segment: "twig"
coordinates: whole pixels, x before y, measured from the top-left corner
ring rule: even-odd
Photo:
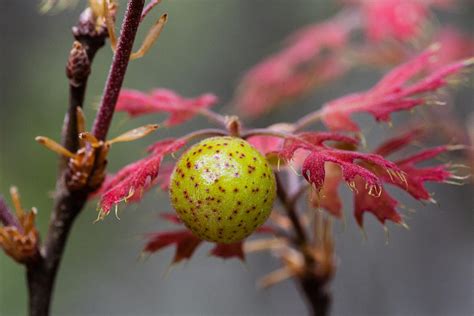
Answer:
[[[12,215],[3,197],[3,196],[0,195],[0,222],[5,226],[13,226],[20,230],[21,231],[22,229],[19,223],[16,218]]]
[[[319,109],[319,111],[309,113],[298,120],[294,125],[295,131],[300,131],[308,126],[321,120],[322,118],[322,113]]]
[[[283,139],[290,138],[297,138],[297,136],[285,131],[281,131],[268,128],[255,128],[257,129],[252,129],[244,131],[241,136],[244,139],[246,139],[253,136],[271,136],[278,137]]]
[[[227,121],[226,116],[224,116],[218,113],[206,108],[201,108],[196,112],[199,114],[205,117],[211,121],[212,121],[218,125],[223,126],[221,127],[226,127],[227,123]]]
[[[102,98],[100,107],[95,120],[92,133],[97,139],[102,140],[106,138],[113,115],[119,94],[124,78],[130,58],[136,34],[139,26],[144,5],[144,0],[130,0],[128,4],[127,11],[122,26],[119,40],[117,46],[112,65],[109,72]]]
[[[218,136],[224,136],[228,135],[228,132],[224,130],[220,129],[214,129],[210,128],[208,129],[204,129],[193,132],[190,133],[180,138],[188,142],[189,142],[197,138],[209,137]]]
[[[279,175],[276,173],[277,195],[282,203],[291,222],[295,230],[296,234],[296,241],[298,245],[306,245],[308,238],[304,229],[296,212],[296,206],[295,201],[292,201],[285,188]]]
[[[40,257],[27,265],[27,278],[29,293],[29,313],[33,316],[45,316],[49,314],[51,300],[53,292],[54,283],[69,233],[76,217],[80,212],[86,202],[91,189],[87,188],[76,191],[69,191],[66,185],[63,171],[57,182],[55,197],[55,205],[52,213],[48,231]],[[116,53],[113,60],[107,81],[101,106],[94,125],[94,133],[98,138],[103,140],[106,136],[110,125],[118,94],[122,84],[140,19],[144,4],[144,0],[129,0]],[[73,126],[72,131],[77,130],[77,126]],[[70,119],[68,124],[73,124]]]
[[[162,1],[163,0],[151,0],[145,7],[142,12],[141,17],[141,22],[143,21],[150,11]]]
[[[72,32],[76,40],[70,53],[66,67],[66,74],[69,79],[69,106],[64,121],[62,136],[62,143],[65,148],[72,152],[76,152],[78,148],[77,111],[76,107],[83,107],[88,78],[90,74],[92,62],[98,50],[104,46],[108,33],[105,26],[96,28],[96,19],[92,13],[91,9],[87,8],[82,13],[76,26],[73,27]],[[63,159],[62,168],[66,167]]]

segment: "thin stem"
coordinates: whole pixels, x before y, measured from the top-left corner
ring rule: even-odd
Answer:
[[[295,230],[296,236],[296,241],[298,245],[302,245],[307,244],[308,238],[304,229],[296,212],[296,204],[290,198],[284,187],[280,176],[276,173],[277,195],[282,203],[287,214]]]
[[[267,128],[259,128],[255,129],[252,129],[245,131],[241,134],[242,139],[246,139],[253,136],[272,136],[281,138],[285,139],[286,138],[295,137],[295,136],[289,133],[281,131],[279,131]]]
[[[227,126],[227,121],[226,116],[224,116],[218,113],[213,111],[206,108],[201,108],[196,112],[199,114],[207,118],[212,121],[218,125],[225,127]]]
[[[141,22],[142,22],[151,10],[160,3],[161,3],[162,0],[151,0],[145,7],[142,12],[141,17]]]
[[[307,127],[312,124],[316,123],[322,119],[322,111],[320,110],[318,111],[309,113],[298,120],[294,125],[295,131],[299,131]]]
[[[65,148],[72,152],[76,152],[79,144],[78,140],[77,117],[77,107],[83,107],[88,79],[91,71],[91,64],[98,50],[103,47],[108,36],[107,30],[104,26],[96,28],[96,19],[90,8],[86,8],[82,13],[77,24],[73,27],[72,32],[76,40],[70,53],[66,67],[66,74],[69,79],[69,102],[68,111],[65,116],[62,135],[62,143]],[[66,164],[65,159],[60,167],[64,168]]]
[[[100,107],[95,120],[92,132],[97,139],[101,140],[105,140],[111,123],[119,93],[123,83],[124,78],[130,58],[134,42],[140,22],[145,0],[129,0],[119,39],[111,68],[110,69],[103,94]]]
[[[85,46],[76,42],[71,52],[67,67],[67,74],[69,78],[69,105],[67,113],[64,120],[62,143],[65,148],[72,152],[77,152],[79,145],[78,139],[77,118],[77,107],[83,108],[88,78],[90,73],[90,66],[93,58],[98,49],[98,46]]]
[[[327,316],[329,313],[329,309],[331,301],[331,296],[326,286],[327,280],[325,277],[321,277],[315,273],[315,269],[318,263],[315,260],[313,256],[308,253],[308,237],[300,221],[296,212],[296,204],[301,194],[305,192],[307,186],[302,186],[294,195],[290,196],[287,192],[281,179],[277,173],[276,177],[277,187],[277,194],[283,205],[296,233],[296,242],[298,249],[304,257],[304,273],[296,277],[298,281],[302,291],[311,309],[311,315],[316,316]]]
[[[8,207],[3,197],[3,196],[0,195],[0,222],[5,226],[13,226],[20,230],[21,231],[22,229],[17,219],[13,216]]]
[[[296,204],[299,199],[300,198],[301,198],[308,189],[311,186],[307,183],[304,183],[298,187],[296,192],[294,194],[293,193],[289,199],[290,203],[295,204]]]
[[[218,129],[204,129],[193,132],[192,132],[180,138],[188,142],[197,138],[207,137],[218,136],[224,136],[228,135],[228,132],[224,130]]]

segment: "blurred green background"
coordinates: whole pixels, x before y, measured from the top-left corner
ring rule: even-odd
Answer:
[[[142,203],[122,208],[120,221],[111,216],[96,224],[95,202],[90,202],[77,221],[70,238],[57,282],[53,310],[55,315],[300,315],[307,311],[293,281],[285,282],[265,291],[255,287],[256,279],[280,266],[278,261],[267,254],[250,255],[245,265],[236,260],[224,261],[207,256],[207,246],[201,248],[190,262],[168,269],[174,250],[168,250],[139,261],[144,233],[166,228],[167,224],[157,218],[159,213],[170,210],[166,194],[152,190]],[[365,217],[368,240],[364,241],[351,215],[351,201],[346,198],[346,223],[337,224],[335,231],[339,266],[334,283],[334,315],[473,315],[474,279],[473,193],[472,186],[456,187],[443,185],[430,187],[440,202],[440,206],[406,202],[419,210],[408,217],[409,231],[390,224],[390,243],[386,246],[383,228],[370,216]],[[84,3],[56,15],[39,15],[37,1],[0,0],[1,41],[0,46],[0,193],[7,197],[9,185],[19,186],[25,207],[36,206],[39,210],[39,227],[43,234],[46,229],[51,207],[57,164],[56,156],[35,143],[34,137],[41,134],[58,140],[67,101],[67,82],[63,70],[72,41],[71,30]],[[297,28],[329,16],[338,10],[334,2],[310,0],[166,0],[151,15],[157,17],[160,12],[168,11],[170,19],[159,41],[145,58],[131,62],[124,87],[146,90],[156,87],[170,88],[190,97],[205,92],[216,93],[225,105],[244,71],[280,47],[282,39]],[[290,121],[341,94],[370,87],[380,74],[359,68],[330,87],[319,90],[296,106],[282,108],[252,124],[264,125],[281,120]],[[0,257],[0,315],[25,315],[26,293],[23,267],[15,264],[2,253]],[[208,125],[204,119],[196,119],[184,126],[162,130],[140,141],[113,146],[110,158],[110,170],[114,171],[144,154],[144,147],[157,139],[177,135]],[[86,116],[91,124],[111,59],[111,50],[107,47],[100,51],[94,63],[86,102]],[[467,0],[463,8],[449,13],[447,17],[473,35],[474,8]],[[131,120],[122,115],[116,115],[110,136],[147,122],[160,122],[164,117],[156,116]],[[464,88],[456,99],[457,116],[462,117],[472,111],[474,95],[472,89]],[[376,140],[389,131],[386,126],[369,135],[369,140]],[[154,18],[150,17],[141,29],[140,39]]]

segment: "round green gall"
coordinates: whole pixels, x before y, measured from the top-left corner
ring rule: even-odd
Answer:
[[[247,142],[239,138],[231,137],[212,137],[204,140],[193,146],[181,156],[171,176],[170,189],[171,202],[181,220],[193,233],[202,239],[214,242],[225,243],[230,243],[239,241],[250,235],[254,230],[265,222],[271,212],[276,193],[276,187],[274,174],[267,160],[253,147]]]

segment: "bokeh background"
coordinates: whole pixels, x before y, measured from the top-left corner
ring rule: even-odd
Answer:
[[[307,311],[295,283],[288,281],[267,290],[256,288],[256,279],[279,267],[278,261],[269,254],[250,255],[244,264],[236,260],[225,261],[207,256],[208,246],[201,247],[190,262],[169,268],[174,250],[170,249],[143,260],[139,259],[144,233],[167,228],[167,224],[157,218],[159,213],[170,210],[166,194],[152,190],[142,203],[123,208],[120,221],[111,216],[101,223],[92,224],[96,217],[95,202],[90,202],[77,221],[70,238],[57,282],[53,311],[53,315],[302,315]],[[429,187],[435,194],[441,205],[425,205],[412,201],[406,203],[418,210],[415,214],[407,214],[410,230],[389,224],[390,238],[388,245],[382,227],[370,216],[366,216],[367,241],[363,238],[351,215],[351,202],[346,200],[346,223],[337,223],[335,230],[339,268],[332,286],[334,296],[333,315],[472,315],[474,311],[474,217],[473,186],[434,185]],[[13,183],[19,187],[25,205],[39,208],[39,225],[41,232],[45,233],[51,207],[57,164],[56,156],[33,142],[36,135],[45,135],[58,140],[67,101],[67,82],[63,71],[72,41],[70,30],[84,4],[55,15],[39,15],[37,1],[0,0],[0,192],[5,196]],[[224,104],[231,98],[236,85],[245,70],[279,47],[283,38],[300,27],[327,17],[337,11],[333,1],[308,0],[166,0],[152,15],[167,11],[170,19],[160,40],[146,57],[130,64],[125,83],[125,87],[146,90],[156,87],[168,87],[188,96],[208,92],[216,93]],[[379,71],[355,68],[349,75],[292,106],[282,108],[251,124],[264,125],[281,120],[290,121],[341,94],[368,88],[379,78]],[[26,311],[26,291],[23,268],[0,253],[0,315],[24,315]],[[208,125],[205,119],[196,119],[184,126],[160,130],[157,134],[140,141],[114,146],[111,153],[110,171],[144,155],[144,147],[156,139],[176,135]],[[86,115],[91,123],[112,56],[108,47],[99,52],[94,63],[86,103]],[[439,17],[440,24],[449,19],[474,36],[474,5],[466,0],[461,8]],[[474,94],[470,85],[460,89],[456,98],[456,115],[462,118],[472,111]],[[110,135],[114,135],[143,123],[161,121],[164,117],[156,116],[133,120],[117,114]],[[375,140],[391,130],[387,127],[375,129],[373,121],[368,121],[369,140]],[[141,39],[153,19],[148,19],[140,34]]]

